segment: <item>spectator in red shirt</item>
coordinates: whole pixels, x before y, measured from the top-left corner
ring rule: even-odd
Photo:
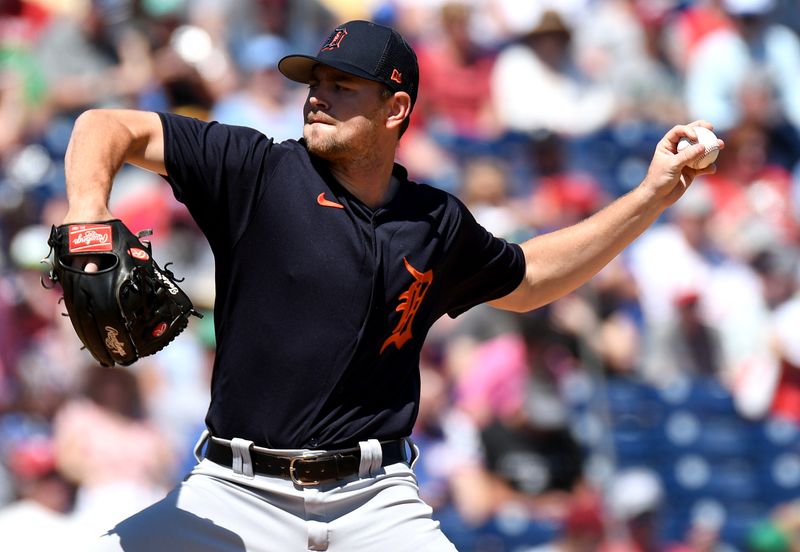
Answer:
[[[441,33],[433,41],[419,45],[418,52],[421,82],[416,119],[436,136],[481,140],[492,139],[500,133],[500,127],[492,109],[490,91],[490,75],[495,59],[495,53],[487,50],[475,41],[470,30],[471,9],[464,1],[448,1],[440,9],[440,23]]]

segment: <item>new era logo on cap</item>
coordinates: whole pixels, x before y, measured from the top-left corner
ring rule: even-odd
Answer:
[[[413,107],[417,94],[419,72],[416,55],[413,50],[400,34],[388,27],[365,21],[355,20],[337,27],[325,41],[316,56],[298,54],[284,57],[278,64],[279,70],[288,78],[297,82],[306,83],[311,79],[313,67],[318,64],[323,64],[356,76],[382,83],[394,92],[403,91],[409,94]]]

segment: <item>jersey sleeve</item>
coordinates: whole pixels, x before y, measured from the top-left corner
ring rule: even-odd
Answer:
[[[274,141],[253,129],[210,122],[173,114],[160,113],[164,131],[164,150],[167,178],[177,199],[185,205],[213,247],[225,243],[230,246],[238,240],[251,220],[256,207],[264,194],[268,179],[270,159]]]
[[[479,224],[466,207],[456,199],[452,197],[453,229],[448,246],[450,251],[448,267],[447,286],[450,291],[446,311],[448,315],[454,318],[476,305],[502,297],[515,290],[523,280],[526,265],[524,255],[520,246],[494,236]]]

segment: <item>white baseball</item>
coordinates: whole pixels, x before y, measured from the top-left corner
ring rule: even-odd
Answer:
[[[704,127],[696,126],[694,129],[700,143],[705,146],[705,154],[696,160],[690,166],[695,169],[702,169],[710,165],[717,159],[719,152],[719,144],[716,135],[710,130]],[[683,137],[679,141],[677,148],[678,152],[699,142]]]

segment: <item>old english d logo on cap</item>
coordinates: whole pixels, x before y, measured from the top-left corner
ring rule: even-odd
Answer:
[[[330,51],[340,47],[342,41],[348,33],[345,27],[341,27],[336,29],[325,43],[321,49],[321,51]]]
[[[392,92],[404,91],[410,95],[412,109],[416,100],[419,77],[419,70],[416,55],[411,47],[398,32],[389,27],[363,20],[353,20],[337,26],[325,41],[316,55],[302,54],[294,54],[283,57],[278,64],[278,69],[289,79],[306,84],[312,80],[314,68],[319,64],[327,66],[352,75],[382,83]]]

